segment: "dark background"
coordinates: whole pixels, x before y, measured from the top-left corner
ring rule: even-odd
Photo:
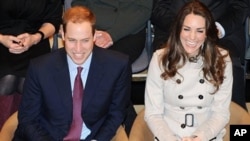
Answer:
[[[247,79],[246,82],[246,101],[249,102],[250,102],[250,79]]]

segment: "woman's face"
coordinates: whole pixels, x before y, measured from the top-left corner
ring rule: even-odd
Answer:
[[[183,24],[180,35],[180,39],[183,46],[185,50],[188,54],[190,57],[195,56],[199,53],[199,50],[204,42],[206,38],[206,34],[205,19],[201,16],[192,14],[188,14],[185,18]]]

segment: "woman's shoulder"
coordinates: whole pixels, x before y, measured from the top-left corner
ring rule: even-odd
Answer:
[[[165,48],[160,48],[162,49],[158,49],[153,53],[158,56],[159,56],[164,54],[166,50]]]
[[[222,56],[226,56],[225,59],[225,60],[230,61],[231,59],[230,58],[229,51],[219,46],[218,45],[218,49]]]
[[[218,47],[218,49],[222,55],[225,55],[229,53],[228,50],[225,49],[220,46],[216,46]]]

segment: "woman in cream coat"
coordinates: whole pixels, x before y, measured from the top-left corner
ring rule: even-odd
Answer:
[[[225,131],[225,127],[229,120],[230,113],[229,108],[232,92],[232,63],[227,51],[215,44],[218,38],[215,22],[209,10],[201,3],[197,1],[193,1],[188,3],[180,10],[174,25],[169,39],[164,48],[155,52],[153,56],[149,67],[145,93],[145,119],[149,127],[154,135],[156,140],[161,141],[222,141]]]

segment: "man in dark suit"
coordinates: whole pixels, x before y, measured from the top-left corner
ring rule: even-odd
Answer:
[[[80,6],[76,6],[67,10],[64,15],[63,22],[63,31],[62,35],[65,45],[65,47],[46,55],[33,60],[32,61],[28,70],[27,77],[24,86],[24,91],[18,114],[18,127],[15,133],[14,140],[37,141],[60,141],[65,139],[70,129],[72,121],[73,105],[72,97],[73,93],[74,81],[77,71],[77,67],[81,66],[83,69],[81,76],[84,88],[81,110],[81,114],[79,114],[83,120],[81,134],[77,140],[91,141],[95,140],[102,141],[110,141],[115,134],[117,129],[122,123],[126,114],[126,109],[129,104],[130,96],[131,74],[131,69],[128,56],[126,56],[117,52],[96,47],[94,47],[95,35],[95,17],[89,9]]]
[[[232,100],[246,109],[245,90],[244,84],[245,82],[243,63],[244,63],[245,47],[245,38],[244,23],[246,18],[249,11],[249,0],[199,0],[202,2],[210,9],[214,17],[219,32],[218,34],[219,40],[219,44],[223,47],[229,51],[233,64],[233,74],[234,80],[233,85]],[[184,4],[191,0],[154,0],[153,9],[151,19],[153,25],[155,29],[155,35],[154,39],[153,46],[155,50],[161,47],[167,40],[171,29],[171,25],[178,11]]]

